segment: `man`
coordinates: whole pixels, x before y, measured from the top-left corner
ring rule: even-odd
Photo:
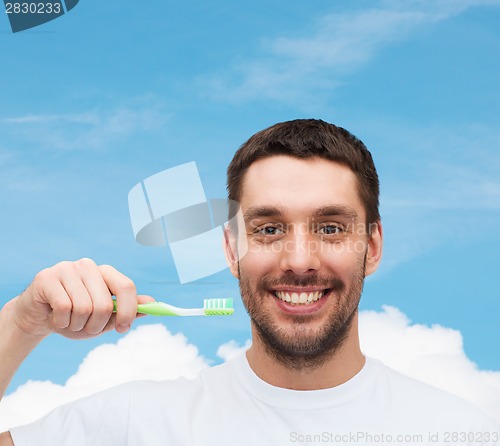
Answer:
[[[236,153],[228,169],[228,197],[240,204],[243,220],[237,227],[227,227],[225,248],[231,271],[239,281],[242,298],[251,319],[252,345],[246,354],[219,366],[203,371],[196,379],[159,382],[139,382],[122,385],[61,408],[31,426],[14,429],[0,436],[0,446],[9,445],[117,445],[268,445],[336,443],[345,444],[500,444],[498,425],[483,412],[464,401],[399,374],[361,353],[358,335],[358,306],[365,277],[377,270],[382,254],[382,227],[378,210],[379,184],[372,157],[362,142],[343,129],[319,120],[298,120],[278,124],[251,137]],[[0,392],[4,391],[19,364],[44,337],[54,332],[78,339],[94,336],[113,328],[124,334],[136,316],[136,304],[152,300],[150,296],[137,295],[133,282],[108,265],[96,266],[89,258],[75,262],[63,262],[38,274],[30,286],[5,306],[0,314]],[[112,313],[111,295],[117,296],[117,314]]]

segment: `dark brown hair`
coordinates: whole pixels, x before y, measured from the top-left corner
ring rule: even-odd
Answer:
[[[380,219],[379,208],[379,181],[372,157],[365,145],[357,138],[345,129],[323,121],[314,119],[299,119],[276,124],[255,134],[238,149],[227,169],[227,187],[229,199],[239,203],[242,191],[242,185],[245,173],[252,163],[262,158],[279,155],[286,155],[298,158],[318,157],[340,163],[350,168],[357,178],[359,196],[365,208],[367,219],[367,224],[377,223]]]

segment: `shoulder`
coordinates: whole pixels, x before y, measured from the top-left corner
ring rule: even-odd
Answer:
[[[378,376],[379,390],[387,402],[404,411],[426,418],[432,418],[438,422],[456,425],[466,420],[469,425],[499,428],[497,422],[483,410],[474,404],[460,397],[428,384],[403,374],[385,365],[378,360],[370,359],[374,363],[379,372]]]

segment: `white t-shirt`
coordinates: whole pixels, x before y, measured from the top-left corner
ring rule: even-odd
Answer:
[[[275,387],[261,380],[250,368],[245,355],[241,355],[224,364],[204,370],[194,380],[182,379],[161,382],[140,381],[124,384],[59,408],[38,422],[10,430],[16,446],[122,446],[210,446],[229,445],[233,446],[332,445],[470,445],[481,446],[500,445],[500,426],[476,407],[456,397],[395,372],[378,361],[368,358],[362,370],[346,383],[330,389],[307,391],[297,391]]]

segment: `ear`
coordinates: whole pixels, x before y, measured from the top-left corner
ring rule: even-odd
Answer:
[[[226,261],[231,272],[235,278],[238,278],[238,261],[237,238],[236,234],[232,233],[231,229],[229,224],[224,227],[224,240],[223,242],[224,246],[224,250]]]
[[[376,223],[370,223],[370,233],[368,243],[368,247],[366,255],[366,260],[365,277],[373,273],[377,270],[382,258],[383,238],[383,230],[382,225],[380,220]]]

